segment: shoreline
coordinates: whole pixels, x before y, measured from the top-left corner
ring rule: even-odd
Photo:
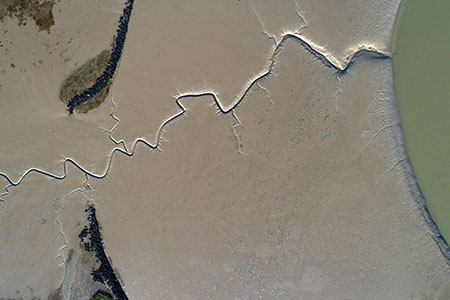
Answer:
[[[412,114],[408,116],[408,112],[403,111],[403,121],[402,118],[402,111],[399,98],[405,98],[404,92],[405,84],[403,84],[403,91],[398,85],[398,78],[401,74],[405,75],[405,66],[400,67],[394,62],[400,60],[396,57],[402,20],[405,16],[404,15],[407,3],[407,0],[401,0],[394,25],[391,44],[392,50],[392,77],[393,95],[396,102],[396,108],[401,131],[401,147],[404,148],[398,150],[404,153],[406,160],[403,164],[403,171],[404,175],[407,179],[407,187],[418,206],[421,213],[429,227],[433,235],[433,239],[438,245],[448,264],[450,265],[450,248],[448,242],[442,233],[441,229],[439,229],[437,219],[443,219],[442,216],[438,217],[437,215],[433,216],[430,207],[431,203],[427,203],[427,200],[422,189],[414,167],[414,163],[411,158],[409,152],[414,148],[417,152],[417,138],[410,137],[410,146],[408,147],[404,127],[411,123]],[[423,166],[419,169],[426,175],[427,168]],[[438,197],[432,197],[429,195],[437,204]],[[410,105],[417,105],[412,101]],[[417,161],[422,156],[417,156]],[[427,185],[426,181],[421,184]],[[401,90],[403,95],[399,95]],[[423,122],[416,121],[419,124]],[[430,185],[426,188],[430,189]],[[428,202],[434,202],[430,200]]]
[[[398,121],[398,125],[391,128],[391,138],[397,143],[396,150],[396,155],[399,162],[398,164],[402,169],[401,173],[405,180],[406,189],[414,200],[419,211],[431,231],[433,240],[438,246],[448,265],[450,266],[450,249],[449,245],[441,233],[427,206],[425,198],[421,190],[412,164],[407,151],[405,139],[403,132],[397,100],[395,93],[394,85],[392,79],[392,98],[395,102],[391,104],[391,110],[395,113],[396,117],[395,121]]]

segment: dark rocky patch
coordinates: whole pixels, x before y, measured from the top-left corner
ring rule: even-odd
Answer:
[[[74,109],[98,94],[102,92],[103,89],[107,88],[111,80],[114,75],[121,56],[127,32],[133,6],[134,0],[127,0],[126,5],[119,20],[119,26],[116,32],[116,36],[112,47],[111,54],[104,71],[96,80],[94,84],[79,94],[77,94],[71,98],[67,105],[67,110],[71,115]]]
[[[93,280],[108,286],[114,298],[120,300],[126,300],[128,299],[108,259],[104,250],[100,229],[96,216],[96,212],[93,205],[89,205],[86,210],[89,225],[87,226],[80,232],[79,237],[86,251],[93,252],[99,264],[97,269],[93,268],[91,275],[93,276]]]

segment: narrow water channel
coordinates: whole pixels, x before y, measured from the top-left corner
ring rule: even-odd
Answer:
[[[403,0],[396,24],[394,39],[394,49],[393,64],[395,93],[399,108],[403,131],[405,137],[407,150],[428,208],[441,233],[448,242],[450,241],[450,0],[435,0],[431,1],[415,0]]]

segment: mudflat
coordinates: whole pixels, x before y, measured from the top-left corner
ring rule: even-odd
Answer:
[[[328,1],[189,1],[135,1],[122,54],[107,94],[101,104],[85,113],[68,114],[66,103],[60,99],[61,87],[67,87],[67,101],[78,87],[88,87],[103,67],[101,56],[113,43],[126,2],[97,0],[86,3],[63,1],[53,4],[54,23],[49,33],[41,30],[32,22],[19,26],[15,18],[5,18],[1,24],[7,60],[1,60],[0,85],[0,117],[0,135],[6,143],[0,143],[0,183],[6,190],[1,196],[0,229],[0,271],[0,298],[88,299],[94,295],[122,299],[241,299],[262,298],[285,299],[444,299],[450,293],[449,252],[425,206],[405,148],[392,82],[391,38],[399,1],[354,1],[353,5],[341,5]]]

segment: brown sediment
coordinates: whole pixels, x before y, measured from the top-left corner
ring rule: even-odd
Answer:
[[[66,259],[66,264],[70,263],[72,260],[74,252],[74,249],[70,249],[67,260]]]
[[[77,94],[80,94],[87,89],[94,85],[97,79],[104,71],[110,57],[110,50],[103,50],[100,54],[86,62],[65,79],[60,90],[60,100],[66,105],[68,104],[71,98]],[[111,82],[109,82],[105,88],[101,90],[98,94],[75,108],[78,113],[85,113],[99,106],[105,99],[109,92]]]
[[[55,24],[53,14],[52,12],[55,1],[53,0],[47,0],[43,1],[35,0],[4,0],[0,2],[0,21],[4,21],[5,17],[13,18],[15,17],[19,22],[19,26],[26,25],[27,21],[27,18],[32,18],[37,26],[38,26],[40,31],[47,30],[48,33],[50,33],[50,28]]]
[[[61,290],[59,287],[58,289],[54,291],[48,296],[48,300],[60,300],[62,299]]]
[[[105,292],[109,290],[107,285],[101,283],[93,280],[92,271],[97,269],[100,267],[100,263],[96,258],[94,252],[90,252],[86,250],[84,244],[80,241],[76,247],[69,250],[68,256],[66,260],[66,275],[68,279],[68,282],[62,284],[58,290],[60,295],[66,294],[70,294],[70,299],[88,299],[85,295],[93,295],[99,291],[101,291],[105,294],[110,294]],[[58,300],[59,298],[49,299],[52,300]],[[56,292],[52,293],[57,295]]]

